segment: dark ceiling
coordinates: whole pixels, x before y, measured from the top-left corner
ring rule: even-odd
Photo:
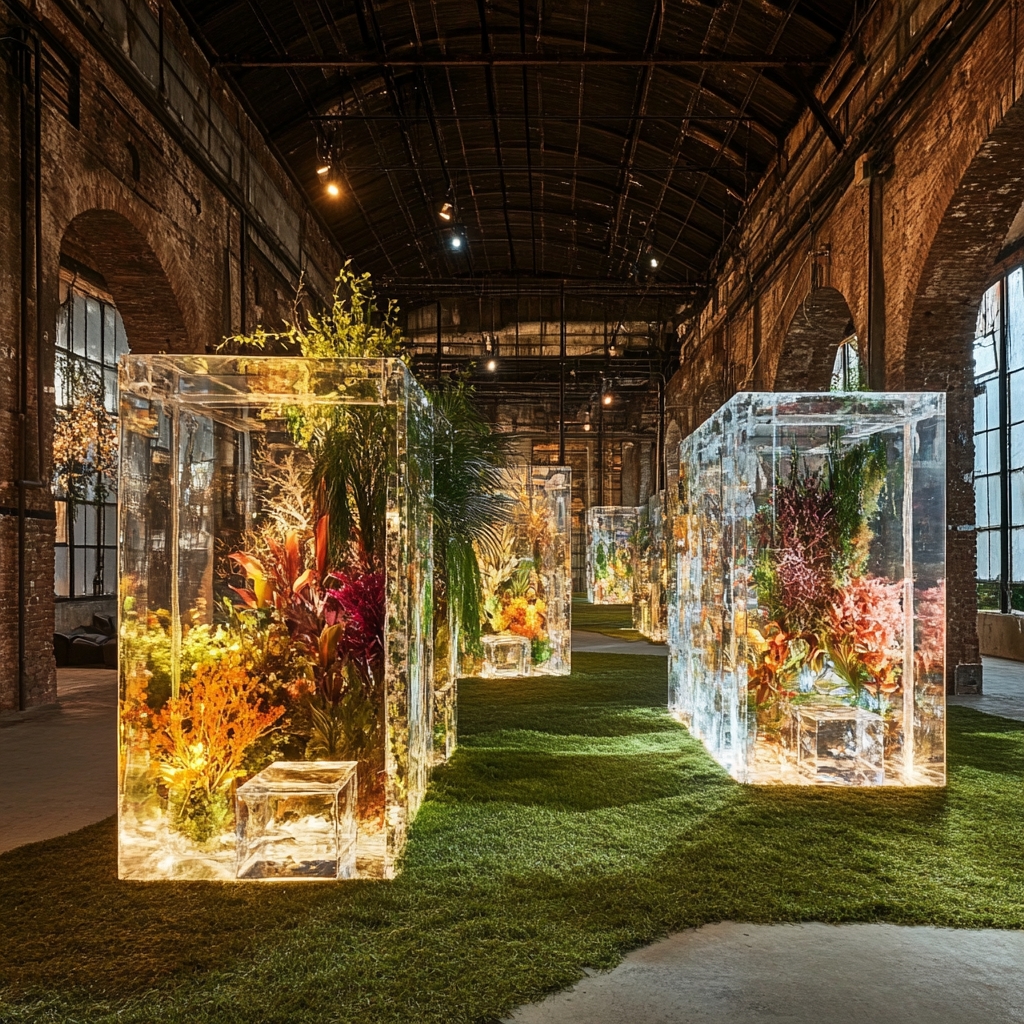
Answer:
[[[231,77],[357,266],[387,279],[448,281],[453,278],[534,279],[698,284],[787,132],[805,108],[808,91],[835,50],[857,8],[852,0],[790,2],[757,0],[469,0],[179,0],[222,72]],[[315,170],[327,158],[336,166],[342,195],[330,200]],[[451,245],[453,227],[438,219],[444,201],[454,201],[465,243],[458,252]]]

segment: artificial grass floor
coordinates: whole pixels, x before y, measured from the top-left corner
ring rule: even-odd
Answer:
[[[978,927],[1024,928],[1024,825],[1020,811],[1024,753],[1024,724],[956,707],[949,709],[950,780],[947,790],[855,790],[743,787],[733,783],[665,712],[665,662],[655,657],[576,654],[571,677],[463,682],[460,695],[461,746],[451,764],[438,772],[409,839],[404,873],[393,883],[279,884],[117,883],[113,820],[0,856],[0,1018],[9,1021],[333,1024],[337,1022],[484,1022],[579,978],[584,966],[611,967],[626,950],[673,930],[723,919],[758,921],[884,921]]]
[[[634,641],[649,639],[632,627],[632,605],[618,604],[592,605],[584,595],[574,595],[572,606],[572,628],[599,633],[621,640]]]

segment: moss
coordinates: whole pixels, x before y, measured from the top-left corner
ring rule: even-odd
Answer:
[[[572,677],[462,682],[460,689],[461,748],[438,773],[410,835],[403,875],[393,883],[286,884],[118,883],[112,821],[0,856],[0,979],[10,1001],[0,1009],[4,1021],[233,1022],[470,1022],[507,1015],[512,1007],[579,979],[585,966],[610,967],[629,949],[673,930],[724,919],[764,922],[818,920],[1015,928],[1024,926],[1019,788],[1024,765],[1024,725],[956,707],[949,709],[950,784],[947,790],[855,790],[743,787],[735,784],[663,710],[666,682],[662,659],[576,654]]]

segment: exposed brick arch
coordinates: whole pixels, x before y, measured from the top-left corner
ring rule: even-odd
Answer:
[[[953,687],[955,666],[979,663],[975,578],[976,554],[974,486],[973,413],[974,398],[973,343],[979,305],[1013,221],[1024,203],[1024,100],[1010,108],[976,153],[944,210],[912,298],[903,371],[904,386],[909,390],[946,391],[947,401],[947,641],[948,689]]]
[[[831,287],[821,287],[813,290],[801,304],[793,317],[783,343],[774,379],[774,391],[828,391],[836,352],[842,342],[854,332],[853,318],[848,304],[841,292]]]
[[[61,252],[90,267],[102,274],[124,322],[126,335],[133,351],[141,353],[190,351],[191,345],[180,307],[162,266],[146,239],[124,215],[111,210],[93,209],[77,215],[67,227],[61,243]]]

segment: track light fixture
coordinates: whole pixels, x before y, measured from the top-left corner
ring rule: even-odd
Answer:
[[[613,398],[610,393],[605,393],[602,398],[603,405],[608,406],[612,405]]]
[[[659,262],[656,256],[651,256],[649,261],[651,269],[655,269],[659,266]]]
[[[489,359],[486,364],[486,369],[490,372],[495,372],[497,368],[497,363],[495,359]]]
[[[450,242],[451,248],[458,250],[462,248],[462,241],[461,237],[457,235],[453,235]]]
[[[439,216],[442,221],[450,222],[454,213],[454,208],[452,203],[446,200],[440,209]]]

